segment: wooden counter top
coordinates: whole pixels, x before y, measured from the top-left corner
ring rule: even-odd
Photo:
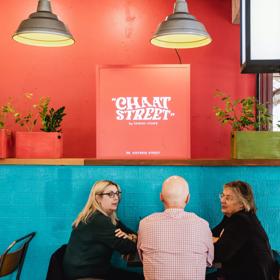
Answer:
[[[89,158],[71,158],[49,159],[23,159],[9,158],[7,159],[0,159],[0,165],[43,165],[66,166],[120,166],[280,166],[280,159],[259,159],[245,160],[223,159],[201,159],[179,160],[115,160],[117,159],[109,160]]]
[[[85,165],[133,165],[154,166],[152,165],[159,166],[280,166],[280,160],[244,160],[222,159],[201,159],[179,160],[105,160],[89,159],[85,159]]]
[[[69,158],[49,159],[22,159],[12,158],[8,158],[6,159],[0,159],[0,165],[84,165],[84,163],[85,159],[81,158]]]

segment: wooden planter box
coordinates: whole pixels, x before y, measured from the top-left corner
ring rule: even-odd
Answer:
[[[16,132],[15,139],[15,157],[18,158],[61,158],[63,154],[63,141],[61,133],[53,132]]]
[[[12,157],[13,155],[13,143],[12,134],[11,130],[5,129],[0,129],[0,158],[5,158]]]
[[[266,131],[236,131],[231,134],[231,157],[235,159],[280,159],[280,132]]]

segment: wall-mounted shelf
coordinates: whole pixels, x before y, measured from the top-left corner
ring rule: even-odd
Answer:
[[[68,165],[87,166],[147,166],[280,166],[280,159],[260,159],[244,160],[222,159],[201,159],[179,160],[125,160],[116,160],[118,159],[109,160],[90,158],[71,158],[49,159],[23,159],[10,158],[6,159],[0,159],[0,165],[45,165],[64,166]]]
[[[49,159],[22,159],[12,158],[8,158],[6,159],[0,159],[0,165],[84,165],[84,163],[85,159],[81,158],[69,158]]]

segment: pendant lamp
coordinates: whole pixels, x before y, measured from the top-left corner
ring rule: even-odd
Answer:
[[[72,45],[75,42],[73,37],[66,27],[62,21],[60,21],[56,15],[52,13],[51,5],[49,0],[39,0],[38,3],[37,12],[31,14],[28,19],[22,21],[17,30],[13,36],[13,39],[18,42],[24,44],[36,46],[51,47],[59,47]]]
[[[166,18],[159,26],[152,39],[151,40],[151,44],[159,47],[176,49],[191,48],[200,47],[209,44],[212,40],[210,36],[202,23],[198,21],[195,17],[188,13],[188,8],[187,4],[185,0],[177,0],[174,6],[174,13]]]

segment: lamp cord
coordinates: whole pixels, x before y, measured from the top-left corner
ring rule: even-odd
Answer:
[[[181,63],[182,65],[182,61],[180,55],[178,51],[178,49],[174,49],[178,57],[180,65]]]

